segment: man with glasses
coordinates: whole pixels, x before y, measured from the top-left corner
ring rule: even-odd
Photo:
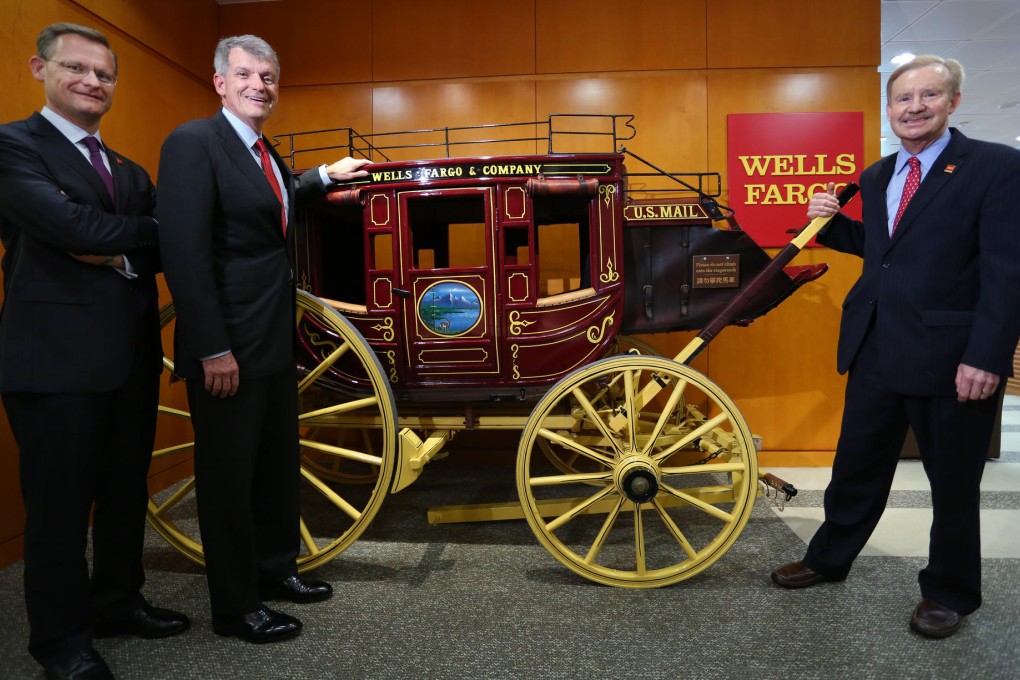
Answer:
[[[29,62],[33,77],[44,85],[46,107],[27,119],[0,126],[0,236],[5,250],[2,262],[5,300],[0,320],[0,394],[19,452],[21,485],[26,512],[24,540],[25,598],[30,628],[29,651],[45,668],[46,678],[111,678],[110,670],[92,646],[93,637],[127,634],[151,639],[181,633],[190,623],[183,614],[150,606],[140,593],[144,580],[142,556],[147,495],[146,480],[154,436],[162,358],[155,278],[159,263],[154,187],[146,171],[104,145],[98,133],[101,118],[110,110],[117,81],[117,61],[104,35],[90,28],[64,23],[48,26],[39,35],[36,54]],[[92,519],[92,573],[86,558],[90,512]]]

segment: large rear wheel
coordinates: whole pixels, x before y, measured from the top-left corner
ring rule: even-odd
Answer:
[[[364,532],[384,501],[396,467],[396,408],[391,389],[376,355],[358,330],[332,308],[308,293],[297,291],[296,319],[300,350],[297,365],[301,459],[301,550],[297,566],[303,571],[319,566],[342,552]],[[153,467],[158,479],[177,479],[167,487],[149,497],[147,519],[160,535],[191,560],[205,564],[197,520],[192,464],[194,441],[183,381],[173,382],[173,358],[165,355],[163,364],[170,383],[161,392],[157,441],[166,444],[153,452]],[[161,324],[165,329],[175,322],[175,311],[172,303],[161,309]]]

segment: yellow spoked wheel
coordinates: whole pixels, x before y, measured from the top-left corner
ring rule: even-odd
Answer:
[[[341,553],[363,533],[384,501],[396,467],[396,409],[392,393],[379,360],[356,328],[329,306],[304,291],[297,291],[296,319],[299,342],[297,377],[301,455],[301,552],[298,558],[299,571],[315,568]],[[186,556],[202,565],[204,561],[196,511],[192,463],[194,440],[183,382],[171,382],[161,395],[157,441],[174,443],[153,452],[153,471],[158,478],[181,480],[149,498],[147,519],[160,535]],[[173,303],[161,309],[161,324],[165,329],[175,321]],[[165,373],[173,374],[173,358],[164,357]]]
[[[660,587],[697,575],[725,554],[748,521],[756,494],[757,458],[752,435],[734,403],[709,379],[687,366],[661,357],[621,356],[600,360],[560,380],[535,407],[522,433],[518,454],[516,479],[523,512],[537,538],[555,558],[574,572],[601,584],[632,588]],[[566,473],[548,461],[546,448],[562,460],[585,459],[583,471]],[[613,403],[591,398],[602,393],[607,383],[619,386]],[[686,405],[678,420],[677,408],[682,402]]]

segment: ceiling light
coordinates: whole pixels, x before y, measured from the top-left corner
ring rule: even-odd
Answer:
[[[916,55],[907,51],[896,56],[891,59],[891,63],[898,66],[908,62],[914,59]]]

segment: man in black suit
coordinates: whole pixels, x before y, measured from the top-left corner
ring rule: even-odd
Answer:
[[[1020,178],[1020,150],[967,138],[947,122],[961,100],[962,68],[957,61],[923,55],[895,70],[887,84],[887,117],[902,143],[900,151],[877,162],[862,173],[863,223],[842,216],[832,192],[816,194],[809,203],[808,217],[836,215],[819,238],[820,244],[863,257],[863,273],[845,299],[838,348],[839,372],[849,371],[842,427],[830,483],[824,496],[825,520],[810,543],[804,559],[774,570],[772,579],[783,587],[800,588],[845,578],[883,513],[908,427],[914,431],[931,488],[933,517],[927,566],[918,574],[922,598],[909,623],[921,635],[937,638],[951,636],[981,603],[980,482],[1005,376],[1009,376],[1020,329],[1020,216],[1015,207]]]
[[[133,634],[150,638],[177,634],[189,626],[185,615],[150,606],[139,592],[144,582],[142,555],[147,497],[146,480],[154,439],[161,357],[155,276],[159,267],[153,186],[145,170],[101,144],[99,122],[111,106],[117,79],[117,62],[106,38],[96,30],[71,24],[55,24],[41,31],[30,65],[34,78],[44,84],[46,107],[26,120],[0,126],[0,234],[5,250],[3,258],[4,307],[0,319],[0,393],[20,454],[20,477],[26,512],[24,540],[25,597],[30,627],[29,652],[45,666],[47,677],[110,677],[109,669],[92,647],[93,635]],[[89,517],[93,508],[93,561],[91,585],[86,557]]]
[[[299,549],[299,476],[295,358],[295,292],[287,234],[296,199],[323,195],[329,183],[367,175],[361,168],[367,161],[348,158],[294,177],[261,133],[277,102],[280,68],[273,48],[257,36],[245,35],[222,39],[215,52],[213,83],[224,107],[214,118],[189,122],[172,133],[163,144],[159,171],[160,241],[166,276],[176,307],[175,370],[185,380],[195,434],[196,492],[215,633],[255,642],[272,642],[299,634],[301,621],[265,606],[264,600],[283,599],[300,603],[327,599],[333,592],[328,583],[297,577],[296,560]]]

